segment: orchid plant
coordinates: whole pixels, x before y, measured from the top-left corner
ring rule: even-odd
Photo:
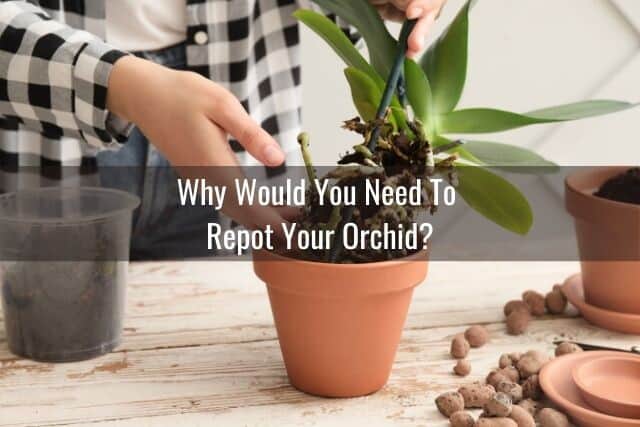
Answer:
[[[346,64],[345,75],[350,87],[353,101],[360,117],[345,123],[345,127],[363,135],[365,141],[339,163],[383,168],[390,152],[409,167],[417,162],[431,162],[431,168],[419,169],[422,175],[446,174],[468,205],[490,220],[515,233],[526,235],[533,224],[533,214],[528,201],[514,185],[490,170],[495,167],[508,167],[512,171],[550,168],[555,165],[533,152],[518,146],[465,138],[460,140],[450,135],[469,135],[500,132],[537,124],[563,122],[612,113],[634,107],[631,103],[609,100],[591,100],[519,113],[490,108],[457,108],[466,84],[470,12],[475,0],[468,0],[449,26],[418,61],[407,59],[404,64],[403,89],[392,99],[375,154],[367,150],[367,139],[376,121],[376,111],[381,101],[386,82],[398,50],[398,41],[391,35],[377,12],[367,0],[314,0],[319,6],[344,19],[356,29],[368,45],[369,61],[365,58],[336,24],[325,16],[310,10],[297,10],[295,17],[324,39]],[[323,213],[325,223],[336,225],[340,218],[339,211]],[[301,139],[304,157],[309,170],[311,167],[306,137]]]

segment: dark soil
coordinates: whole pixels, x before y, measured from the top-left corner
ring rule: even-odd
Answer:
[[[66,362],[86,359],[109,352],[119,343],[123,316],[125,287],[123,281],[123,263],[105,261],[25,262],[15,262],[5,273],[1,284],[4,310],[4,320],[9,348],[15,355],[45,362]]]
[[[620,202],[640,205],[640,168],[632,168],[626,172],[608,180],[602,186],[595,194],[596,196],[607,199]]]

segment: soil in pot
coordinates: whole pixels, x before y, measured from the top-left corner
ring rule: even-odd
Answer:
[[[111,351],[120,341],[125,294],[126,262],[111,261],[79,262],[17,262],[5,268],[2,283],[2,290],[5,324],[9,348],[14,354],[36,360],[52,362],[64,362],[85,359]]]
[[[626,203],[636,204],[640,205],[640,168],[632,168],[625,172],[607,180],[594,195],[610,200]]]

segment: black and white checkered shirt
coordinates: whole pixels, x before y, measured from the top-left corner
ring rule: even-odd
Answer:
[[[106,111],[107,81],[113,65],[125,53],[103,42],[105,31],[105,0],[51,0],[11,1],[0,0],[0,129],[0,170],[9,170],[21,166],[80,166],[91,162],[98,150],[118,147],[126,139],[127,125]],[[190,69],[208,77],[230,90],[259,124],[277,139],[286,152],[296,149],[296,137],[300,129],[301,105],[299,39],[299,27],[291,14],[299,7],[312,7],[309,0],[187,0],[187,64]],[[245,165],[253,163],[236,142],[230,141]]]

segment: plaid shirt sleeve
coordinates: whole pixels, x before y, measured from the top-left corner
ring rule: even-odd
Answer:
[[[18,121],[22,127],[39,132],[49,138],[55,139],[66,136],[82,139],[92,146],[99,148],[115,146],[124,141],[131,126],[108,112],[106,108],[107,84],[114,63],[126,54],[106,44],[88,32],[77,30],[53,20],[41,9],[25,1],[0,2],[0,116]]]

